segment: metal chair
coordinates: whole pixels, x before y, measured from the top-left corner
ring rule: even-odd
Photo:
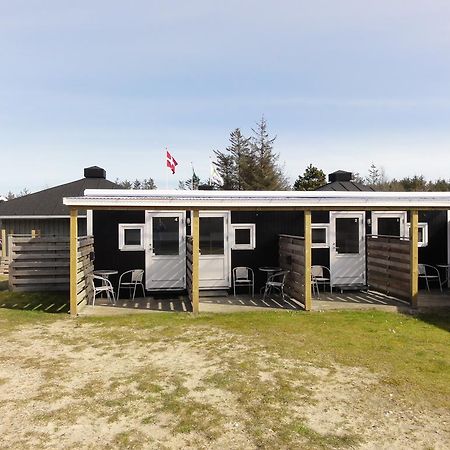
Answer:
[[[94,306],[96,297],[99,294],[106,293],[108,300],[113,304],[115,304],[115,295],[113,287],[111,283],[107,278],[96,275],[92,275],[92,284],[94,296],[93,295],[92,306]],[[101,285],[96,287],[95,280],[101,280]]]
[[[263,297],[264,301],[267,295],[274,290],[278,290],[282,297],[283,302],[284,300],[284,286],[286,277],[289,272],[288,270],[277,272],[268,277],[265,287]]]
[[[318,265],[312,265],[311,268],[311,277],[313,292],[316,291],[318,299],[320,297],[319,284],[323,284],[324,285],[328,284],[330,287],[330,293],[332,293],[331,274],[329,267]]]
[[[252,269],[248,267],[235,267],[232,272],[233,278],[233,292],[236,297],[236,286],[249,286],[249,290],[251,290],[252,296],[254,298],[254,281],[255,277]]]
[[[431,281],[435,280],[438,281],[440,290],[442,293],[442,285],[439,270],[435,267],[431,265],[427,264],[418,264],[418,275],[419,279],[425,279],[426,287],[427,285],[427,290],[430,291],[429,280]]]
[[[140,269],[134,269],[125,272],[120,275],[118,287],[117,300],[119,300],[120,293],[120,289],[129,289],[130,295],[131,297],[131,291],[133,291],[132,299],[134,300],[137,286],[141,286],[144,298],[146,297],[145,290],[144,286],[142,282],[144,270]],[[130,281],[122,281],[124,276],[130,276]]]

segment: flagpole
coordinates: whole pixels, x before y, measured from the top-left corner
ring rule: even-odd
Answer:
[[[166,174],[166,190],[170,189],[169,188],[168,175],[168,171],[166,166],[165,170]],[[165,157],[167,161],[167,152],[168,150],[167,145],[165,148],[166,152]]]

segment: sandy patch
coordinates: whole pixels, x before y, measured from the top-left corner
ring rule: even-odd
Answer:
[[[239,379],[241,366],[243,385],[253,373],[254,388],[262,397],[276,393],[281,382],[291,387],[289,401],[267,400],[267,407],[280,409],[279,421],[294,418],[302,419],[318,435],[357,435],[360,439],[355,447],[367,449],[394,448],[450,448],[449,412],[406,407],[393,391],[380,397],[375,388],[380,382],[378,376],[360,368],[336,367],[325,368],[281,358],[260,348],[241,337],[206,327],[191,329],[179,336],[157,339],[158,330],[127,330],[122,339],[123,329],[117,330],[117,338],[92,325],[75,326],[76,322],[63,320],[43,326],[30,326],[14,332],[2,344],[0,371],[0,448],[171,448],[240,449],[267,448],[260,442],[276,432],[267,428],[260,439],[255,432],[251,410],[243,399],[250,392],[233,388],[231,382]],[[280,448],[298,448],[302,438],[291,446],[280,443]],[[254,403],[264,405],[263,398],[254,398]],[[229,373],[235,377],[230,382]]]

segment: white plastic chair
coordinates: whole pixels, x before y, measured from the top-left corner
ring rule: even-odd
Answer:
[[[331,274],[329,267],[318,265],[312,265],[311,268],[311,277],[313,292],[316,291],[318,299],[320,297],[319,284],[323,284],[324,285],[328,284],[330,287],[330,293],[332,293]]]
[[[106,293],[108,300],[113,304],[115,304],[115,295],[113,287],[109,279],[96,275],[92,275],[92,285],[94,294],[92,302],[92,306],[94,306],[96,297],[99,294]],[[101,286],[95,286],[95,280],[101,280]]]
[[[134,300],[137,286],[141,286],[144,298],[146,297],[145,290],[144,286],[142,282],[144,270],[140,269],[134,269],[125,272],[120,275],[118,287],[117,300],[119,300],[120,293],[120,289],[129,289],[131,295],[131,291],[133,291],[132,299]],[[122,281],[123,277],[128,275],[130,273],[130,281]]]
[[[442,293],[442,285],[439,270],[435,267],[431,265],[425,264],[418,264],[418,277],[424,279],[427,287],[427,290],[430,291],[429,280],[432,281],[438,281],[440,290]]]
[[[277,272],[268,277],[265,287],[263,296],[263,300],[265,300],[266,296],[270,294],[274,290],[278,290],[282,297],[283,302],[284,300],[284,286],[286,277],[289,272],[288,270]]]
[[[252,296],[254,298],[254,273],[252,269],[248,267],[235,267],[232,272],[233,276],[233,292],[236,297],[236,286],[249,286],[249,290],[251,290]]]

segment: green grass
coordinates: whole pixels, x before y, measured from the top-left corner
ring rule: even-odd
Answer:
[[[395,313],[368,311],[342,311],[305,314],[301,312],[265,312],[222,314],[205,314],[195,318],[187,314],[132,315],[120,317],[96,317],[80,319],[81,323],[95,323],[103,328],[112,340],[122,336],[112,329],[124,327],[128,330],[139,328],[148,329],[158,327],[158,336],[170,339],[191,328],[216,327],[242,335],[270,352],[276,352],[279,356],[296,359],[329,368],[333,363],[366,368],[383,376],[386,387],[394,386],[397,391],[413,402],[420,401],[430,402],[437,406],[450,407],[450,315],[447,311],[432,315],[409,316]]]
[[[59,381],[64,381],[64,369],[69,363],[68,356],[41,361],[37,358],[22,359],[19,363],[23,368],[38,367],[47,381],[47,386],[36,393],[34,400],[51,402],[65,395],[73,395],[73,403],[55,411],[41,412],[36,418],[37,424],[52,420],[62,427],[69,416],[73,420],[85,410],[98,411],[111,423],[133,414],[136,403],[144,402],[146,409],[138,421],[133,422],[130,430],[115,437],[117,446],[131,448],[145,446],[145,436],[139,427],[154,423],[162,413],[174,418],[169,426],[171,433],[185,435],[195,433],[208,442],[216,441],[229,418],[219,405],[204,402],[201,393],[209,389],[231,393],[241,415],[239,421],[256,448],[345,448],[357,446],[361,441],[361,436],[350,433],[320,433],[310,428],[301,413],[293,415],[289,405],[307,405],[312,403],[311,389],[317,379],[302,368],[306,365],[334,370],[336,366],[367,369],[380,381],[367,387],[367,395],[373,398],[385,398],[394,393],[397,401],[406,406],[437,410],[450,408],[450,313],[411,316],[385,312],[353,311],[305,313],[301,312],[261,312],[222,314],[201,314],[197,317],[186,313],[131,314],[122,316],[69,318],[66,314],[47,314],[42,311],[24,311],[2,308],[0,312],[0,336],[6,340],[19,327],[42,325],[55,321],[66,321],[68,329],[81,328],[84,342],[80,344],[78,333],[45,335],[46,342],[71,349],[72,358],[89,347],[100,352],[109,352],[121,359],[129,357],[130,345],[170,351],[171,345],[184,344],[210,361],[221,360],[220,369],[204,377],[201,384],[193,389],[196,397],[185,386],[187,374],[181,369],[178,374],[168,373],[144,360],[140,369],[122,378],[110,379],[107,383],[91,378],[89,383],[72,394],[58,388]],[[0,292],[0,303],[2,295],[13,301],[54,301],[53,297],[40,294],[15,294]],[[262,361],[269,376],[261,379]]]

